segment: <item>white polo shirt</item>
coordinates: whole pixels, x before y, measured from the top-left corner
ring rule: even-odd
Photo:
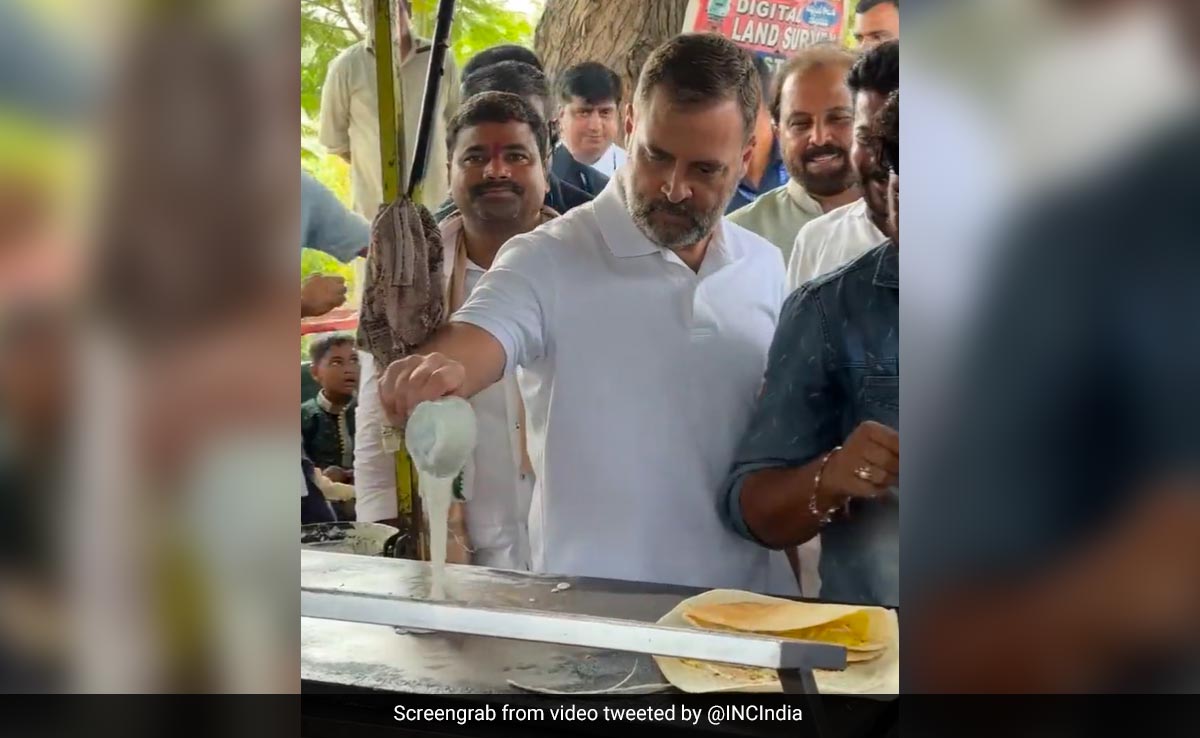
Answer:
[[[787,285],[789,293],[809,281],[830,272],[855,259],[884,242],[887,237],[871,221],[865,200],[861,198],[854,202],[831,211],[809,222],[799,230],[787,265]]]
[[[501,342],[507,357],[506,374],[521,366],[520,386],[526,402],[530,452],[536,479],[530,514],[530,540],[534,571],[706,587],[726,587],[794,593],[797,589],[783,556],[741,539],[723,524],[718,514],[719,493],[759,389],[784,292],[784,268],[778,248],[734,224],[722,221],[697,275],[674,254],[651,243],[632,223],[615,178],[597,199],[510,241],[452,320],[480,326]]]

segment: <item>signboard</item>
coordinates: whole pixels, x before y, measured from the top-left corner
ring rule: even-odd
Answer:
[[[690,0],[684,32],[714,32],[729,38],[753,53],[766,57],[772,66],[805,47],[822,43],[842,43],[846,28],[848,0]]]

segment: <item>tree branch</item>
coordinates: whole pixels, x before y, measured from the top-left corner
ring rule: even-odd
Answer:
[[[358,42],[364,39],[364,32],[358,28],[342,0],[335,0],[336,6],[315,0],[302,0],[302,4],[321,9],[340,19],[343,23],[331,23],[310,16],[309,20],[328,27],[343,30],[352,34]]]
[[[346,22],[350,30],[355,36],[357,40],[361,41],[364,37],[363,32],[358,29],[345,5],[344,0],[335,0],[337,7],[337,12]]]
[[[306,21],[337,31],[353,33],[352,29],[347,28],[341,24],[324,21],[310,17]]]

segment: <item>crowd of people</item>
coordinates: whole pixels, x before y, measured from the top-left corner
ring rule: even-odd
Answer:
[[[899,605],[898,2],[860,1],[854,52],[833,44],[802,49],[772,72],[763,60],[718,34],[682,34],[654,49],[629,92],[614,71],[595,61],[549,71],[529,48],[502,45],[479,53],[459,70],[447,59],[424,195],[441,237],[445,320],[430,341],[385,367],[346,334],[323,337],[311,349],[311,371],[320,391],[302,405],[305,522],[344,520],[398,522],[397,461],[384,439],[420,402],[451,394],[470,398],[478,420],[478,445],[459,482],[466,490],[451,516],[451,561],[518,570],[792,594],[802,590],[838,601]],[[370,223],[383,203],[372,40],[351,47],[331,63],[322,102],[320,141],[351,164],[355,213],[332,214],[329,193],[306,178],[304,244],[349,261],[368,247]],[[405,1],[400,0],[395,40],[405,100],[419,100],[430,44],[412,35]],[[316,314],[346,298],[340,279],[317,275],[303,285],[302,313]],[[418,112],[406,105],[403,131],[412,146]],[[821,564],[804,576],[800,545]]]

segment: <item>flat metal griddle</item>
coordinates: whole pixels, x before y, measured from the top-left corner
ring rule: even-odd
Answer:
[[[303,550],[301,554],[302,613],[301,628],[301,678],[307,695],[341,695],[336,703],[316,703],[310,710],[330,710],[341,715],[376,715],[377,705],[349,696],[405,693],[484,702],[504,694],[533,697],[509,685],[507,680],[569,692],[605,690],[634,673],[624,686],[666,684],[651,656],[612,648],[593,648],[448,632],[398,634],[393,626],[334,619],[328,617],[372,620],[376,616],[364,609],[363,599],[394,600],[406,621],[437,616],[456,608],[477,611],[519,611],[539,618],[559,615],[564,623],[582,616],[612,618],[653,629],[656,621],[683,600],[703,591],[692,588],[614,580],[546,576],[466,566],[446,566],[448,605],[424,604],[430,589],[430,564],[423,562]],[[806,700],[806,723],[824,713],[817,723],[856,727],[848,730],[818,730],[822,735],[878,735],[876,726],[893,724],[896,704],[856,698],[822,696],[816,701]],[[496,626],[491,614],[466,625],[472,629]],[[329,612],[341,600],[352,604],[344,612]],[[779,724],[769,731],[764,723],[762,735],[778,734]],[[802,691],[804,684],[784,684],[791,691]],[[623,693],[612,700],[632,700]],[[816,644],[818,649],[843,650]],[[309,611],[322,617],[303,617]],[[666,694],[680,694],[671,687]]]
[[[447,602],[429,601],[430,566],[423,562],[302,550],[302,676],[306,680],[363,688],[439,693],[499,693],[516,691],[507,680],[571,692],[608,689],[634,671],[624,687],[665,683],[650,655],[639,651],[784,669],[841,668],[845,657],[842,648],[820,644],[784,643],[769,638],[662,628],[653,622],[699,589],[610,580],[545,576],[465,566],[447,565]],[[457,631],[398,635],[392,624]]]

